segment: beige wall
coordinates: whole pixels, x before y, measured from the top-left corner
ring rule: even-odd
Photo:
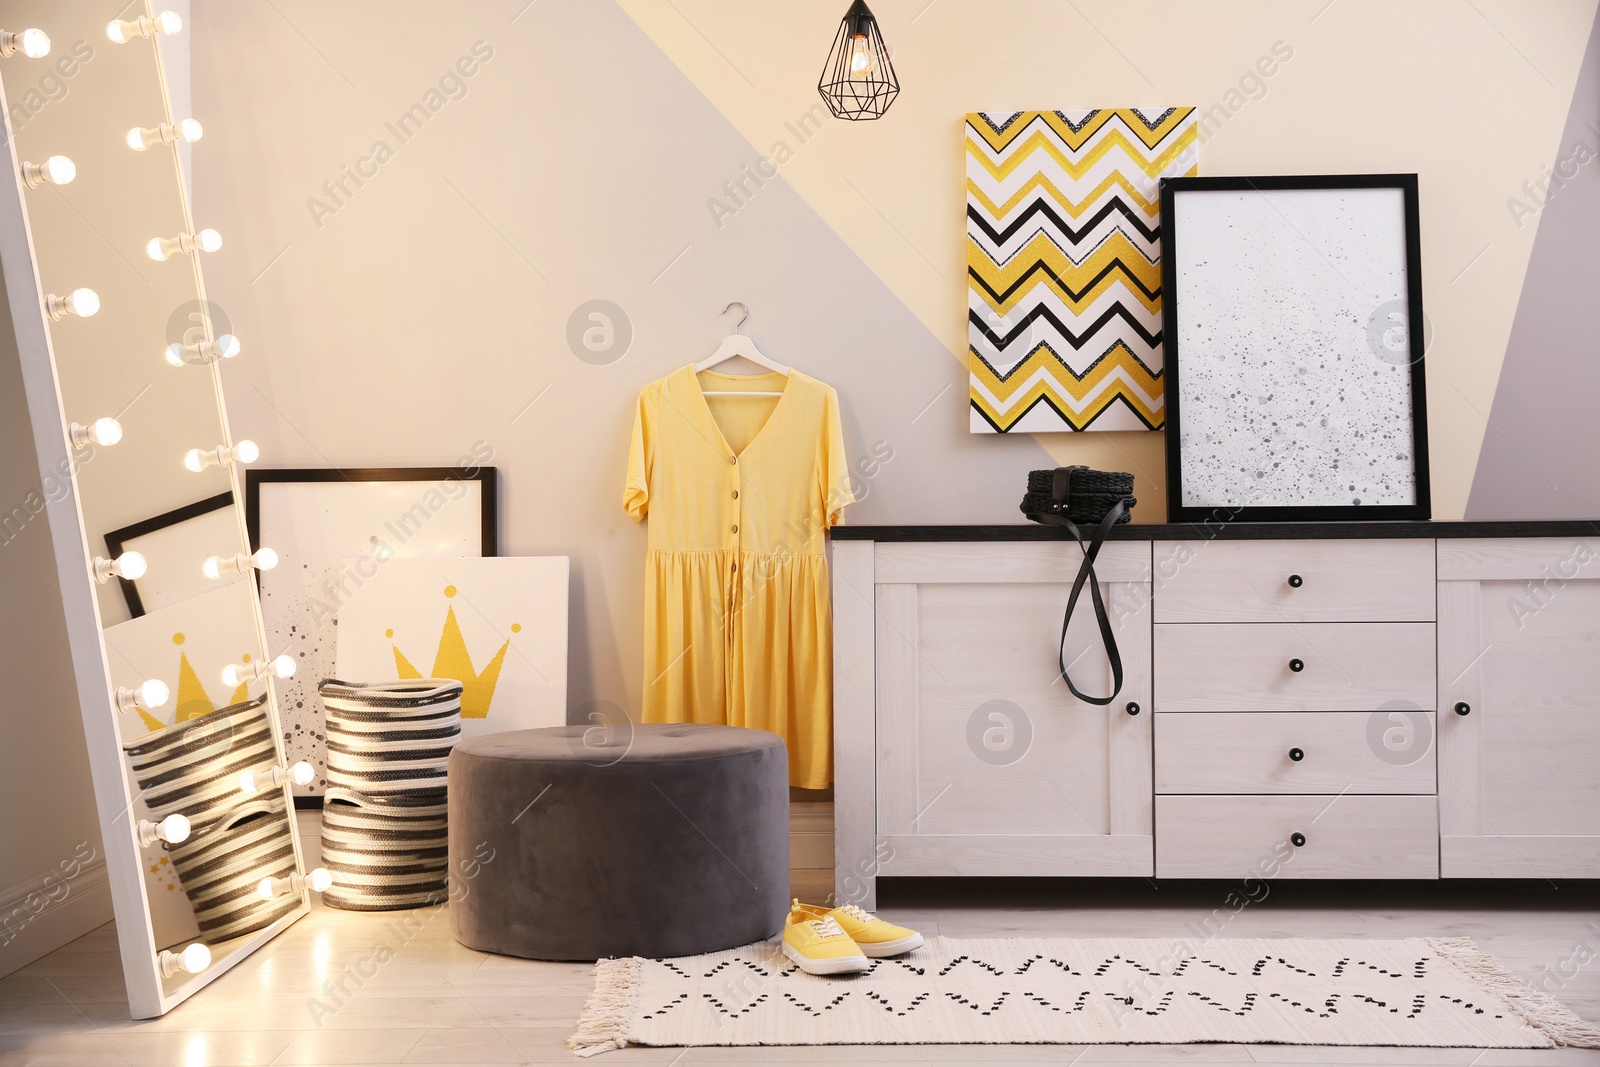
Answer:
[[[573,555],[573,702],[599,696],[637,707],[643,533],[625,520],[619,499],[632,397],[644,383],[714,347],[729,299],[751,303],[750,331],[767,352],[839,387],[850,446],[870,490],[851,522],[1012,522],[1026,470],[1064,459],[1137,472],[1140,520],[1164,517],[1159,433],[972,439],[966,428],[961,116],[970,109],[1190,104],[1227,113],[1201,150],[1202,173],[1416,171],[1422,176],[1424,293],[1436,337],[1429,364],[1435,515],[1457,519],[1464,506],[1532,238],[1511,221],[1504,203],[1554,157],[1595,1],[1327,0],[1062,4],[1053,0],[883,0],[876,6],[906,89],[883,122],[796,127],[816,111],[815,78],[845,2],[731,4],[721,0],[501,0],[472,3],[375,2],[242,4],[195,0],[194,104],[209,133],[195,151],[197,217],[230,241],[207,265],[212,294],[230,313],[248,353],[226,370],[234,422],[280,467],[449,463],[484,440],[504,473],[502,540],[506,552]],[[605,366],[579,359],[565,341],[569,317],[586,300],[620,304],[634,329],[627,355]],[[731,218],[709,206],[782,140],[793,153],[775,180],[747,188]],[[1280,40],[1294,52],[1269,78],[1254,80],[1253,65]],[[393,126],[420,104],[420,132]]]
[[[13,330],[0,280],[0,506],[7,521],[0,539],[0,677],[5,678],[5,699],[0,704],[0,864],[0,977],[111,918],[102,860],[83,869],[85,856],[100,857],[101,840],[61,599],[55,585],[56,563],[43,504],[47,490],[39,471]],[[21,908],[19,917],[8,924],[5,915]],[[63,882],[62,875],[71,869],[78,875]]]

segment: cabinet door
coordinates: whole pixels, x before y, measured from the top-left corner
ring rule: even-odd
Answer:
[[[1439,540],[1439,686],[1441,873],[1443,877],[1500,877],[1543,878],[1600,876],[1600,653],[1600,539]]]
[[[1104,547],[1097,567],[1125,669],[1124,688],[1108,707],[1077,701],[1058,677],[1057,656],[1062,616],[1081,555],[1076,545],[1053,543],[1000,544],[878,545],[876,561],[877,655],[877,873],[883,875],[1149,875],[1153,872],[1148,543],[1113,543]],[[1067,638],[1071,680],[1085,693],[1110,693],[1111,675],[1086,590]]]

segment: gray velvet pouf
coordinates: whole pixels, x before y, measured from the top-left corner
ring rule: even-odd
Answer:
[[[544,960],[593,960],[613,956],[673,957],[720,950],[768,938],[781,930],[789,898],[788,780],[786,747],[770,732],[721,726],[624,724],[620,729],[576,726],[498,733],[460,742],[448,759],[452,931],[459,942],[477,950]]]

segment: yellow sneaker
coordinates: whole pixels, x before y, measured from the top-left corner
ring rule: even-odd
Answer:
[[[830,918],[857,944],[864,955],[871,958],[882,958],[900,955],[924,945],[924,937],[914,930],[888,923],[850,903],[830,911],[817,906],[804,905],[796,901],[791,913],[791,922],[800,911],[815,919]]]
[[[809,908],[796,900],[785,924],[783,939],[783,953],[802,970],[812,975],[824,975],[865,972],[869,967],[869,961],[857,945],[832,917],[818,909]]]

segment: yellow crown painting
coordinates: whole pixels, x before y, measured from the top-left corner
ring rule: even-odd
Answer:
[[[476,670],[459,625],[453,605],[447,604],[445,618],[430,674],[425,675],[417,669],[396,643],[391,646],[399,679],[414,679],[427,677],[455,679],[463,685],[461,715],[463,719],[487,717],[511,639],[507,638],[480,672]],[[446,585],[443,592],[447,600],[455,598],[459,592],[454,585]],[[518,622],[509,627],[513,635],[519,633],[522,628]],[[392,628],[385,631],[385,636],[393,640],[395,632]]]
[[[248,684],[240,684],[224,704],[213,703],[186,654],[180,650],[177,695],[174,723],[182,722],[205,715],[222,707],[249,699]],[[140,707],[138,711],[146,726],[153,731],[168,725]],[[186,640],[186,635],[180,631],[172,634],[173,645],[182,647]],[[247,652],[242,658],[247,664],[251,658]]]

